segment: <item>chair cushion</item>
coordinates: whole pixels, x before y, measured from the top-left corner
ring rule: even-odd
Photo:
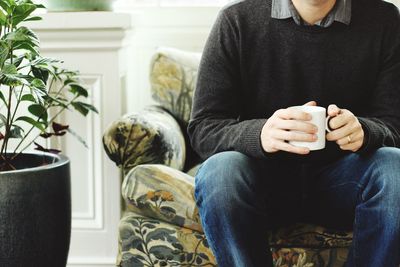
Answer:
[[[317,249],[313,248],[282,248],[278,249],[272,248],[271,251],[272,251],[273,265],[275,267],[337,267],[343,267],[346,261],[349,249],[347,248],[333,248],[327,249],[321,248]]]
[[[204,234],[187,228],[181,227],[160,221],[144,217],[128,211],[121,220],[119,226],[119,253],[117,262],[118,266],[127,267],[156,266],[216,266],[214,257],[210,249]],[[150,261],[154,263],[149,265]]]
[[[276,231],[271,232],[270,237],[270,242],[271,246],[276,248],[283,247],[300,247],[323,248],[327,248],[350,247],[352,240],[352,232],[341,231],[329,229],[323,227],[310,224],[302,224],[299,223],[284,227],[281,228]]]
[[[187,52],[172,48],[160,47],[151,60],[150,75],[151,90],[153,99],[174,115],[177,120],[184,125],[188,124],[192,105],[192,99],[197,77],[198,68],[200,63],[201,53]]]
[[[125,177],[122,187],[122,195],[125,200],[127,209],[133,212],[180,226],[199,231],[202,231],[199,214],[194,199],[194,178],[191,176],[172,168],[163,165],[153,164],[144,164],[133,168]]]
[[[127,212],[120,221],[119,230],[119,243],[118,266],[126,267],[154,266],[148,263],[152,262],[156,266],[217,266],[214,257],[204,234],[193,230],[141,216],[131,212]],[[274,267],[312,267],[342,267],[346,259],[348,252],[348,248],[318,248],[294,247],[286,246],[288,247],[273,248],[271,249]]]

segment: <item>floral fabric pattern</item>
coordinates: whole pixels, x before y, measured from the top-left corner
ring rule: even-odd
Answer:
[[[141,165],[136,167],[129,172],[124,181],[122,188],[122,194],[126,204],[127,209],[136,213],[184,227],[202,232],[199,214],[194,199],[194,178],[184,173],[169,167],[161,165],[150,164],[146,165]]]
[[[341,248],[350,247],[352,240],[352,232],[348,232],[329,229],[319,226],[308,224],[302,224],[298,223],[290,226],[285,227],[273,232],[270,235],[270,244],[275,247],[295,247],[324,248]]]
[[[131,212],[127,212],[120,222],[119,231],[119,254],[117,262],[117,266],[124,267],[161,266],[218,266],[204,234],[191,229],[174,225],[146,217],[141,216]],[[348,252],[348,248],[333,248],[329,249],[319,248],[273,248],[271,250],[273,263],[274,267],[342,267],[345,263]]]
[[[152,57],[150,79],[152,95],[153,99],[173,114],[178,121],[184,125],[188,123],[191,111],[193,94],[195,87],[197,76],[198,67],[200,63],[201,54],[197,53],[185,52],[169,48],[162,48]]]
[[[275,267],[342,267],[345,263],[347,256],[348,252],[348,248],[332,248],[328,249],[294,248],[279,248],[281,249],[272,248],[271,251],[272,253],[273,263]]]
[[[161,266],[216,266],[215,259],[210,249],[204,234],[192,230],[145,217],[139,216],[133,213],[127,213],[120,222],[119,231],[119,242],[120,256],[119,254],[117,265],[123,267]]]
[[[147,108],[140,112],[124,116],[113,123],[109,126],[103,136],[103,142],[105,150],[110,159],[126,173],[134,167],[140,164],[152,163],[163,164],[179,170],[183,170],[186,154],[185,145],[185,141],[179,126],[172,116],[159,107],[153,106]]]

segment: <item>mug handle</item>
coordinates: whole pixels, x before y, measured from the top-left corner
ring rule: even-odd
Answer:
[[[325,128],[327,132],[330,132],[334,130],[329,127],[329,121],[334,117],[330,116],[327,116],[326,119]]]

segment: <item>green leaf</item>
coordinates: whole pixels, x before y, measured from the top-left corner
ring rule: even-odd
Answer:
[[[85,106],[78,102],[73,102],[71,103],[74,108],[83,115],[85,116],[87,115],[89,111]]]
[[[9,55],[10,49],[6,41],[2,40],[0,40],[0,67],[4,65],[5,62]]]
[[[37,8],[47,8],[42,4],[35,4]]]
[[[45,131],[45,128],[43,124],[44,123],[38,122],[30,117],[24,116],[22,116],[18,118],[17,117],[16,121],[23,121],[39,129],[43,132]]]
[[[96,113],[99,113],[99,111],[93,106],[89,104],[79,101],[75,101],[72,103],[76,103],[83,106],[86,109],[90,110]]]
[[[47,82],[49,75],[49,71],[45,69],[39,68],[37,68],[33,66],[31,66],[32,73],[34,77],[39,79],[43,81],[44,83],[48,83]]]
[[[7,119],[4,115],[0,113],[0,128],[6,125],[7,123]]]
[[[21,55],[21,56],[14,57],[13,60],[13,65],[17,67],[18,68],[24,59],[25,57],[25,55]]]
[[[11,131],[10,129],[10,133],[9,138],[16,138],[21,139],[23,138],[23,134],[24,130],[19,126],[17,125],[13,125]]]
[[[8,1],[5,1],[1,0],[0,3],[0,7],[7,13],[11,13],[11,9],[10,5]]]
[[[64,85],[67,85],[72,83],[76,83],[77,81],[73,79],[69,78],[68,78],[64,81]]]
[[[47,95],[43,97],[45,101],[53,107],[58,106],[68,109],[68,105],[66,104],[70,101],[64,98],[60,97],[58,97],[56,98],[48,94]]]
[[[30,62],[30,66],[31,65],[38,67],[48,67],[48,64],[58,63],[62,63],[64,61],[62,61],[55,59],[43,57],[39,57],[34,60]]]
[[[4,103],[7,107],[8,106],[7,102],[2,92],[0,90],[0,98]]]
[[[5,64],[1,70],[0,73],[0,83],[1,83],[8,86],[16,86],[20,85],[24,82],[22,78],[19,75],[17,71],[17,68],[12,64]]]
[[[17,71],[16,65],[15,67],[13,64],[5,64],[1,70],[2,73],[5,74],[15,74],[19,73]]]
[[[33,31],[26,27],[23,26],[16,29],[16,30],[5,35],[4,39],[8,42],[10,46],[12,45],[14,49],[15,50],[19,50],[21,49],[29,51],[35,55],[38,55],[39,53],[38,49],[39,45],[39,40],[35,33]]]
[[[30,84],[30,86],[44,91],[46,90],[46,86],[44,82],[40,79],[36,78],[34,78]]]
[[[42,121],[47,123],[48,116],[47,111],[42,105],[37,104],[33,104],[29,106],[28,109],[31,114],[41,119]]]
[[[42,20],[42,17],[36,16],[32,16],[34,17],[30,17],[24,20],[25,22],[30,21],[37,21]]]
[[[33,45],[29,43],[22,41],[21,42],[15,43],[14,46],[14,50],[24,50],[28,51],[34,55],[39,55],[39,53],[38,46]]]
[[[76,95],[81,96],[88,97],[88,93],[86,89],[81,86],[77,84],[70,84],[69,87],[70,85],[70,89],[69,91]]]
[[[24,26],[21,26],[14,31],[9,33],[5,36],[5,40],[13,42],[17,42],[20,41],[24,42],[28,42],[34,45],[38,46],[39,44],[39,40],[36,34],[30,29]]]
[[[24,3],[16,6],[16,7],[14,10],[12,18],[12,22],[13,26],[16,26],[17,25],[25,19],[37,8],[35,4],[29,3]]]
[[[34,88],[29,88],[31,89],[30,91],[34,98],[35,98],[35,102],[39,104],[43,104],[44,102],[44,98],[47,94],[43,90],[39,89],[32,87]]]
[[[8,23],[5,22],[7,22],[7,18],[5,14],[4,15],[3,11],[0,10],[0,25],[4,26]]]
[[[21,97],[21,101],[23,101],[36,102],[35,97],[34,99],[33,95],[29,94],[26,94]]]

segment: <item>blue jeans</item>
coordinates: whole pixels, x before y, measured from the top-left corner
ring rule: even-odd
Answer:
[[[215,154],[204,162],[195,176],[195,197],[207,239],[220,267],[258,267],[273,266],[266,234],[269,229],[284,225],[288,222],[303,221],[341,229],[353,229],[354,235],[346,266],[365,267],[398,267],[400,259],[400,148],[380,148],[369,155],[363,156],[353,153],[327,165],[313,166],[303,163],[286,163],[254,159],[240,153],[231,151]]]

